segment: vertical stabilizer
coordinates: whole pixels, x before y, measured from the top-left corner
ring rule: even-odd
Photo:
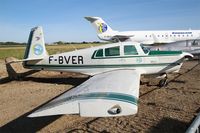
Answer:
[[[99,17],[85,17],[85,19],[89,21],[93,26],[95,29],[98,35],[99,34],[106,33],[113,32],[113,31],[109,25],[107,25],[103,19]]]
[[[30,33],[29,38],[26,49],[24,57],[24,59],[42,59],[47,56],[48,56],[48,54],[45,47],[44,37],[42,27],[36,27],[32,29]]]

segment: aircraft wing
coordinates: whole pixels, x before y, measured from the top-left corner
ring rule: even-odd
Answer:
[[[138,108],[137,104],[138,104],[139,89],[140,77],[140,73],[136,70],[127,70],[124,69],[120,70],[116,70],[98,74],[92,77],[80,85],[64,93],[60,96],[54,99],[37,110],[27,117],[35,117],[55,115],[70,114],[80,114],[80,116],[89,117],[101,117],[116,116],[129,115],[137,113]]]
[[[129,37],[133,37],[133,35],[114,35],[112,38],[112,40],[117,41],[115,42],[121,41],[122,42],[127,40],[131,38]]]

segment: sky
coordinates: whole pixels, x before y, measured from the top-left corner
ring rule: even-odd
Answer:
[[[0,0],[0,42],[12,41],[17,42],[27,42],[30,30],[36,26],[42,26],[44,33],[46,42],[49,43],[60,41],[69,42],[96,41],[100,41],[97,36],[96,32],[89,22],[84,19],[84,16],[95,16],[102,17],[111,28],[115,30],[122,31],[147,30],[175,30],[200,29],[200,0]]]

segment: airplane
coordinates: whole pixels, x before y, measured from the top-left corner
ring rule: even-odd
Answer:
[[[23,62],[23,66],[29,69],[51,71],[58,71],[62,72],[65,71],[85,74],[90,76],[90,78],[79,86],[73,88],[54,99],[30,114],[28,117],[37,117],[67,114],[78,114],[84,117],[108,117],[129,115],[136,114],[138,110],[138,104],[140,81],[141,75],[157,74],[160,75],[179,71],[186,57],[194,57],[189,53],[178,51],[150,51],[137,42],[122,42],[114,43],[93,47],[72,51],[58,54],[48,55],[45,45],[42,27],[36,27],[31,30],[25,53],[24,59],[11,62],[9,63]]]
[[[151,31],[120,31],[112,30],[112,29],[102,18],[98,17],[85,17],[85,19],[89,21],[93,26],[95,29],[97,33],[98,38],[105,41],[119,42],[120,41],[133,41],[148,45],[150,44],[163,43],[170,43],[179,41],[190,40],[200,40],[200,30],[169,30]]]
[[[175,51],[173,50],[177,51],[181,50],[182,51],[188,52],[197,57],[200,59],[200,40],[195,40],[197,41],[181,41],[173,43],[159,45],[149,46],[147,47],[150,48],[152,50],[162,50]]]

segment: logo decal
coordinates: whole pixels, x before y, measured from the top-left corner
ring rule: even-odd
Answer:
[[[102,23],[99,23],[99,25],[98,29],[100,33],[102,33],[108,30],[106,29],[108,28],[106,24]]]
[[[43,52],[43,48],[41,44],[36,44],[34,47],[34,54],[37,55],[41,55]]]

